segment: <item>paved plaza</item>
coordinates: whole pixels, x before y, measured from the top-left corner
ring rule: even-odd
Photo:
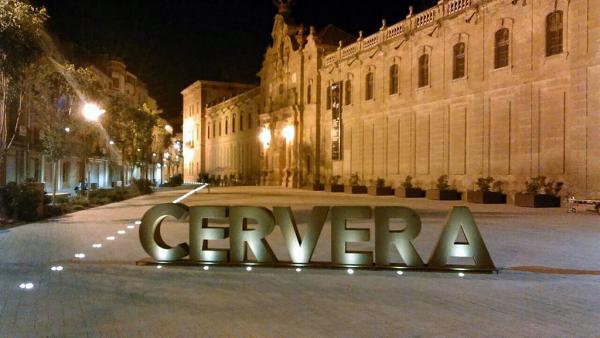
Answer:
[[[263,187],[216,188],[193,195],[183,202],[188,205],[229,205],[292,206],[301,228],[314,205],[399,205],[411,207],[421,216],[423,227],[414,244],[424,260],[428,259],[440,233],[446,216],[452,205],[469,205],[496,266],[500,268],[499,274],[467,274],[461,279],[456,273],[408,272],[401,276],[392,271],[358,270],[351,276],[345,270],[268,268],[256,268],[249,272],[240,267],[213,267],[206,271],[199,267],[170,267],[136,266],[135,261],[148,257],[139,244],[136,221],[154,204],[171,201],[185,193],[185,189],[165,190],[154,194],[79,212],[48,221],[24,225],[0,231],[0,337],[60,336],[125,337],[266,336],[600,336],[600,216],[593,214],[567,214],[564,208],[547,210],[519,208],[507,205],[488,206],[454,202],[400,199],[393,197],[358,196]],[[187,223],[170,222],[163,228],[163,236],[171,244],[187,241]],[[330,224],[326,222],[313,259],[319,261],[330,261]],[[281,233],[277,227],[268,240],[279,259],[288,259]],[[372,221],[355,224],[371,228],[371,239],[374,235]],[[63,271],[52,271],[51,266],[63,266]],[[20,288],[26,282],[32,283],[32,289]]]

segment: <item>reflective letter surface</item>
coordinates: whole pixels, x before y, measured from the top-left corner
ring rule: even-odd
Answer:
[[[358,251],[347,251],[346,246],[347,242],[370,241],[370,229],[357,229],[347,228],[346,220],[355,219],[369,219],[371,216],[371,207],[358,206],[356,207],[332,207],[331,223],[332,229],[331,240],[332,260],[335,265],[373,265],[373,256],[372,252]]]
[[[276,262],[277,260],[273,252],[265,238],[274,230],[274,220],[271,211],[265,208],[259,207],[252,207],[239,206],[235,207],[230,207],[230,234],[231,246],[230,248],[231,262],[238,263],[247,261],[246,250],[247,245],[251,249],[258,262]],[[247,219],[255,219],[254,229],[248,229]]]
[[[188,255],[188,245],[184,243],[179,244],[175,247],[171,247],[165,243],[161,236],[160,231],[161,225],[164,219],[170,216],[178,220],[185,218],[188,213],[188,207],[183,204],[166,203],[157,205],[149,209],[144,215],[139,230],[140,241],[145,251],[153,258],[158,261],[175,261]]]
[[[273,210],[276,222],[281,228],[291,259],[293,263],[309,263],[326,219],[330,207],[313,207],[311,215],[311,219],[306,229],[303,240],[300,236],[292,211],[290,207],[274,207]]]
[[[390,265],[391,259],[391,247],[395,245],[406,266],[415,267],[420,267],[424,265],[422,260],[411,241],[418,236],[421,230],[421,221],[419,216],[411,209],[404,207],[399,207],[391,206],[389,207],[375,207],[374,213],[375,215],[376,239],[376,264],[379,266],[385,266]],[[406,223],[406,227],[402,230],[390,231],[389,223],[391,218],[400,219]]]
[[[447,263],[448,257],[473,257],[475,265],[469,265],[451,266],[456,268],[495,270],[495,267],[471,213],[467,207],[453,207],[447,218],[445,226],[427,266],[436,268],[443,268],[448,267]],[[462,227],[467,243],[456,243],[456,239]]]
[[[208,206],[199,206],[190,208],[190,256],[191,260],[197,260],[211,262],[220,262],[225,263],[228,259],[228,249],[209,249],[208,244],[208,240],[220,240],[229,237],[229,231],[228,227],[209,227],[208,223],[210,219],[227,219],[227,207],[221,206],[210,207]]]

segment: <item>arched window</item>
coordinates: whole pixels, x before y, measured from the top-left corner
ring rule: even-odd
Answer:
[[[563,51],[563,11],[556,11],[549,14],[546,19],[546,56],[549,56],[562,53]]]
[[[331,109],[332,102],[331,98],[331,94],[332,88],[331,84],[327,86],[326,91],[326,109]]]
[[[457,79],[465,77],[465,43],[461,42],[454,45],[453,50],[453,79]]]
[[[352,84],[350,79],[347,79],[345,82],[344,86],[345,94],[344,92],[345,101],[345,105],[350,105],[352,102]]]
[[[312,87],[311,83],[309,83],[306,90],[307,90],[306,97],[306,102],[307,104],[311,104],[312,99],[311,94],[312,96]]]
[[[232,133],[235,133],[236,123],[236,114],[233,114],[232,123]]]
[[[374,73],[372,72],[368,72],[365,78],[365,100],[369,100],[373,99],[374,89]]]
[[[499,68],[505,67],[509,65],[509,32],[508,28],[502,28],[495,33],[495,44],[494,65],[496,69]]]
[[[418,82],[418,87],[424,87],[429,85],[429,56],[428,54],[424,54],[419,57]]]
[[[240,114],[240,131],[243,131],[244,129],[244,127],[243,122],[244,122],[243,118],[243,114]]]
[[[399,85],[398,76],[398,64],[394,64],[390,66],[389,71],[389,95],[398,94],[399,90],[398,85]]]

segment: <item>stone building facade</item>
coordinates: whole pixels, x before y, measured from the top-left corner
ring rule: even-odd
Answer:
[[[379,177],[396,187],[409,174],[423,187],[430,187],[440,175],[449,174],[450,182],[461,190],[472,189],[477,177],[488,176],[504,181],[506,191],[521,191],[527,178],[540,175],[565,182],[570,191],[580,195],[600,197],[600,136],[595,131],[600,125],[600,2],[592,0],[441,0],[437,5],[421,13],[411,13],[402,21],[389,26],[384,21],[378,33],[353,39],[332,25],[319,32],[311,28],[306,36],[304,26],[294,24],[285,2],[280,2],[280,12],[276,15],[272,34],[273,42],[266,52],[260,75],[259,112],[261,130],[256,129],[256,139],[269,140],[260,146],[261,183],[289,186],[301,186],[318,179],[322,182],[337,174],[346,179],[355,172],[366,183]],[[244,113],[240,105],[235,114]]]

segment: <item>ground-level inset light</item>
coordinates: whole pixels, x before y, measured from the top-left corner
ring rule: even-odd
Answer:
[[[63,267],[59,265],[60,266],[53,266],[51,267],[51,271],[59,271],[59,272],[63,270]]]
[[[300,268],[296,268],[295,270],[296,272],[300,272],[303,270]]]
[[[354,274],[354,270],[350,268],[348,270],[347,268],[347,273],[351,275]]]
[[[109,236],[105,238],[107,239],[105,240],[114,241],[115,239],[115,237],[113,236]]]
[[[33,289],[34,285],[33,283],[29,282],[24,282],[26,283],[21,283],[19,286],[19,288],[28,290]]]
[[[127,228],[129,229],[133,229],[136,227],[133,225],[128,225]]]
[[[400,270],[396,272],[396,274],[401,276],[401,274],[402,276],[404,272]]]
[[[81,259],[85,258],[86,255],[83,253],[77,253],[73,256],[76,258]]]
[[[162,265],[157,265],[156,268],[158,269],[162,269]]]
[[[102,244],[100,243],[96,243],[91,246],[94,248],[101,248],[102,246]]]
[[[65,127],[64,129],[66,133],[68,133],[72,130],[68,127]]]
[[[117,233],[121,235],[125,234],[127,232],[124,230],[119,230]]]
[[[460,272],[459,271],[458,276],[462,278],[463,277],[466,275],[462,272]]]
[[[252,272],[252,268],[253,267],[250,266],[246,267],[246,271],[250,272],[251,270]]]
[[[203,270],[208,271],[209,270],[209,266],[205,266],[207,265],[203,266]]]
[[[110,145],[114,145],[116,143],[112,140],[110,140],[109,143]]]
[[[139,220],[138,220],[133,223],[136,225],[140,225],[142,222]]]

